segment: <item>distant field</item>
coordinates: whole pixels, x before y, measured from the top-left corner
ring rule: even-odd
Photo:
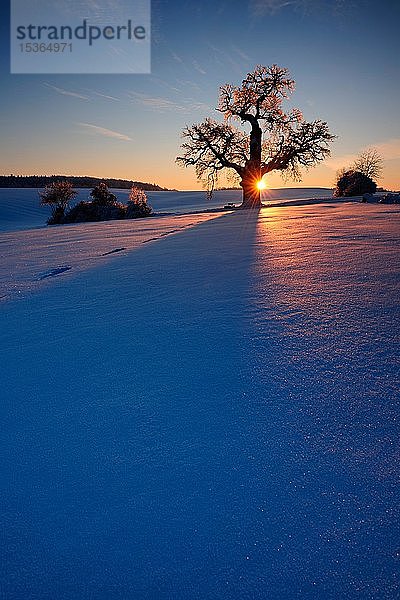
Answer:
[[[40,207],[37,188],[2,188],[0,192],[0,231],[31,228],[45,225],[50,212],[47,207]],[[217,208],[231,202],[237,205],[241,203],[241,190],[236,190],[216,191],[212,200],[207,200],[204,192],[200,191],[168,192],[146,192],[155,212],[169,212],[181,214],[187,212],[199,211]],[[262,195],[262,199],[266,204],[270,201],[328,197],[332,196],[332,190],[325,188],[286,188],[265,190]],[[118,190],[113,190],[120,201],[124,202],[128,200],[129,190]],[[77,201],[89,199],[90,190],[78,188]]]

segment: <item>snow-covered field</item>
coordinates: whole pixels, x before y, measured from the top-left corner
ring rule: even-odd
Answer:
[[[0,187],[0,231],[30,228],[44,226],[50,213],[49,207],[40,207],[39,201],[38,190],[26,188],[6,189]],[[237,190],[231,191],[216,191],[212,200],[207,200],[204,192],[199,191],[189,192],[147,192],[148,199],[155,212],[180,214],[189,212],[209,210],[221,207],[230,202],[236,203],[238,206],[241,202],[241,192]],[[281,202],[295,199],[331,197],[332,191],[325,188],[286,188],[288,189],[267,190],[263,191],[262,196],[265,203],[277,201]],[[113,190],[120,202],[128,202],[129,190]],[[90,189],[78,189],[78,195],[76,201],[86,200],[90,199]]]
[[[191,227],[219,214],[198,214],[155,217],[148,219],[113,221],[17,230],[0,233],[0,302],[14,297],[23,295],[34,289],[50,285],[52,279],[62,274],[64,279],[72,277],[83,270],[92,268],[98,264],[104,265],[118,255],[123,255],[145,243],[176,233],[187,227]]]
[[[26,261],[35,261],[35,271],[46,273],[58,264],[57,235],[67,264],[70,234],[77,266],[1,302],[0,311],[3,432],[2,461],[2,593],[7,600],[189,600],[393,599],[399,597],[399,386],[400,208],[395,206],[330,203],[216,215],[160,218],[135,223],[134,232],[118,231],[116,222],[2,234],[2,246],[15,242],[5,262],[22,281],[28,272]],[[178,229],[173,223],[185,228],[161,238],[145,228]],[[121,246],[128,249],[99,259],[90,257]],[[76,257],[82,247],[82,265]]]

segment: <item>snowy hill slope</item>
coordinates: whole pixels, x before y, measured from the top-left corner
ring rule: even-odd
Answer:
[[[61,274],[69,279],[84,270],[90,269],[99,264],[105,264],[116,258],[117,255],[124,255],[143,244],[183,230],[211,218],[217,217],[218,213],[211,214],[181,215],[173,217],[155,217],[144,219],[89,223],[11,231],[0,233],[0,301],[23,295],[30,291],[51,285],[53,279]]]
[[[60,274],[47,287],[1,305],[1,369],[3,413],[3,493],[1,510],[6,533],[2,546],[3,591],[7,598],[142,600],[267,599],[348,600],[396,597],[399,507],[398,421],[399,417],[399,208],[374,205],[328,204],[223,215],[151,243],[75,276]]]

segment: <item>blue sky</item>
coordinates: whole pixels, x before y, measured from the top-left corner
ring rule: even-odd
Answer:
[[[368,146],[376,146],[385,158],[385,173],[382,184],[399,189],[400,145],[399,107],[400,6],[398,2],[287,0],[212,0],[178,2],[154,0],[152,4],[152,73],[148,75],[11,75],[9,64],[9,13],[2,7],[1,32],[1,174],[56,173],[137,179],[180,189],[195,189],[200,187],[192,170],[183,170],[173,162],[179,152],[180,134],[183,127],[213,114],[218,99],[218,87],[226,82],[237,83],[257,64],[277,64],[289,68],[297,86],[288,106],[298,106],[308,119],[323,118],[338,137],[327,163],[305,174],[302,185],[331,186],[336,169],[349,163],[358,152]],[[278,175],[272,175],[267,183],[272,187],[284,185]]]

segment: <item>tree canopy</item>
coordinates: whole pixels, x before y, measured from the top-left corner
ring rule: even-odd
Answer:
[[[376,192],[377,186],[373,180],[362,172],[353,170],[348,170],[341,173],[336,184],[334,195],[338,197],[347,197],[358,196],[369,193],[372,194]]]
[[[360,154],[353,164],[352,169],[355,171],[359,172],[373,180],[377,180],[382,173],[383,169],[383,159],[376,148],[370,147],[360,153]]]
[[[335,136],[330,133],[327,123],[320,120],[306,121],[298,108],[284,112],[283,103],[294,89],[295,83],[289,76],[288,69],[273,65],[269,67],[258,66],[244,78],[240,87],[228,84],[221,87],[217,110],[225,117],[222,122],[209,118],[201,123],[186,127],[183,132],[182,154],[176,161],[184,166],[194,166],[199,179],[205,181],[208,191],[212,193],[219,173],[225,169],[232,171],[239,176],[243,190],[243,207],[260,207],[260,193],[257,184],[265,174],[278,170],[297,180],[301,180],[301,169],[312,167],[329,155],[329,146]],[[250,134],[235,126],[235,122],[243,126],[250,125]]]

